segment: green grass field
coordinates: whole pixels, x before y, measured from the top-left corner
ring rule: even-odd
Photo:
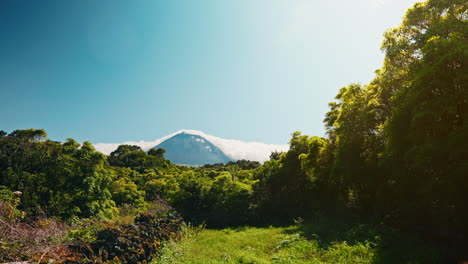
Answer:
[[[345,241],[335,242],[322,246],[317,239],[308,239],[297,225],[288,227],[271,227],[265,228],[245,227],[233,229],[212,230],[206,229],[198,232],[190,231],[181,242],[172,242],[165,248],[160,257],[154,264],[171,263],[191,263],[195,264],[224,263],[337,263],[374,263],[375,248],[371,242],[365,243],[358,242],[352,244]]]
[[[436,247],[424,243],[424,240],[399,233],[389,227],[360,224],[353,220],[341,217],[339,218],[317,218],[306,223],[298,222],[294,225],[283,227],[243,227],[220,229],[209,229],[188,226],[183,228],[183,238],[179,241],[170,241],[160,254],[160,257],[152,264],[176,264],[245,263],[298,263],[322,263],[359,264],[364,263],[385,264],[404,263],[408,264],[441,263],[436,257],[441,254]]]

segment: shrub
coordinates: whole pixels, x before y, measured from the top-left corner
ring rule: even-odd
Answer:
[[[65,254],[69,251],[63,241],[69,228],[65,223],[57,220],[49,219],[42,219],[30,224],[18,222],[11,222],[0,216],[0,262],[29,260],[34,259],[36,262],[47,261],[52,258],[54,259],[61,255]]]
[[[76,253],[72,256],[69,256],[67,261],[73,261],[76,263],[85,263],[89,262],[98,263],[147,263],[155,257],[157,252],[161,249],[164,242],[171,239],[177,240],[180,236],[180,232],[182,220],[179,216],[174,213],[148,212],[138,216],[134,219],[135,224],[125,224],[117,226],[111,225],[104,229],[97,232],[97,237],[95,241],[88,243],[82,240],[77,240],[75,244],[69,247]]]

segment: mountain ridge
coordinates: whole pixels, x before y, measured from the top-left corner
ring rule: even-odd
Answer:
[[[222,151],[229,157],[235,160],[239,160],[244,159],[254,161],[264,162],[268,160],[271,152],[276,151],[282,152],[288,150],[289,146],[286,144],[270,144],[258,142],[249,142],[233,139],[226,139],[210,135],[198,130],[182,129],[173,133],[153,141],[128,141],[120,143],[99,143],[93,144],[96,150],[108,155],[120,145],[124,144],[131,145],[137,145],[146,151],[160,144],[164,141],[180,133],[186,133],[200,136],[208,140]]]
[[[221,163],[226,163],[230,161],[235,161],[234,159],[229,157],[222,151],[212,143],[206,139],[198,135],[191,134],[184,132],[182,132],[166,140],[154,147],[154,149],[162,148],[166,150],[165,154],[165,158],[176,164],[193,165],[199,165]]]

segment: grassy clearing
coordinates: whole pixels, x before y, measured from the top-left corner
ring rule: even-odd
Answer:
[[[366,263],[383,264],[405,263],[409,264],[444,263],[436,257],[441,255],[440,246],[425,243],[423,239],[409,236],[387,227],[361,224],[353,218],[339,217],[333,218],[317,217],[305,223],[299,221],[294,225],[286,227],[244,227],[220,229],[205,229],[201,227],[183,227],[183,240],[176,242],[169,242],[162,251],[158,260],[154,260],[153,264],[177,264],[181,263],[196,264],[227,263],[292,263],[296,264],[307,263],[343,263],[362,264]]]
[[[244,227],[232,229],[212,230],[208,229],[195,232],[190,231],[181,242],[171,242],[163,251],[159,259],[153,264],[180,263],[206,264],[215,263],[313,263],[373,263],[376,250],[372,242],[360,243],[362,242],[350,243],[343,241],[330,243],[325,246],[321,245],[318,239],[312,239],[305,237],[300,226],[292,226],[288,227],[270,227],[266,228]]]

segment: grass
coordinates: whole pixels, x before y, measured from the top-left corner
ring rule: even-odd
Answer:
[[[181,263],[194,264],[229,263],[254,263],[258,264],[269,263],[344,263],[363,264],[368,263],[379,264],[402,263],[411,264],[434,263],[443,263],[440,258],[440,249],[436,246],[425,243],[423,239],[399,233],[389,227],[361,224],[354,219],[318,217],[305,223],[298,221],[295,225],[278,227],[243,227],[220,229],[207,229],[199,227],[183,227],[183,240],[169,242],[152,264],[177,264]]]
[[[345,241],[335,242],[323,247],[317,239],[309,239],[303,235],[300,226],[295,225],[287,227],[274,227],[260,228],[252,227],[230,228],[219,230],[206,229],[187,235],[182,241],[169,243],[165,248],[158,259],[152,264],[183,263],[201,264],[220,263],[295,263],[299,264],[304,263],[373,263],[376,250],[372,242],[360,243],[349,243]]]

